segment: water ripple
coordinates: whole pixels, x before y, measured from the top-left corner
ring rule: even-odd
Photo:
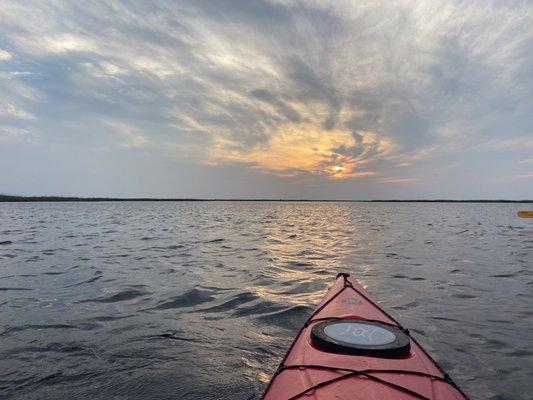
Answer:
[[[1,225],[0,238],[0,397],[18,399],[65,398],[153,398],[210,399],[257,399],[298,331],[340,269],[354,274],[381,304],[403,322],[473,398],[520,400],[533,391],[530,375],[531,348],[528,333],[533,325],[532,267],[533,229],[529,221],[515,219],[517,204],[407,204],[212,202],[52,203],[0,204]]]

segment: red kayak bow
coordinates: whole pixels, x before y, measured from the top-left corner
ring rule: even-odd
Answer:
[[[295,399],[324,400],[343,400],[354,399],[377,400],[410,400],[414,399],[435,400],[466,400],[466,396],[451,379],[420,346],[401,325],[372,301],[361,285],[349,278],[349,274],[339,274],[334,284],[300,331],[270,383],[264,395],[263,400],[291,400]]]

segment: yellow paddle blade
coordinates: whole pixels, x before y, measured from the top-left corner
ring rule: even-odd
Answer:
[[[533,218],[533,211],[518,211],[517,213],[518,217],[525,218]]]

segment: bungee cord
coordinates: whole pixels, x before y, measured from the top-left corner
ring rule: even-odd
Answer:
[[[348,280],[349,274],[345,273],[339,273],[336,278],[343,277],[343,287],[315,310],[307,320],[299,331],[282,361],[275,372],[264,394],[266,394],[276,377],[285,371],[296,369],[319,369],[333,371],[345,372],[345,374],[319,383],[304,390],[296,395],[289,398],[288,400],[296,400],[302,396],[322,387],[333,384],[352,377],[363,376],[374,381],[415,397],[422,400],[432,400],[421,394],[403,386],[385,380],[374,375],[378,373],[403,374],[420,376],[449,384],[463,395],[467,400],[467,397],[446,372],[442,370],[429,354],[425,351],[411,335],[408,329],[404,327],[394,318],[385,311],[380,308],[373,300],[359,290]],[[354,318],[354,320],[366,322],[377,322],[400,329],[403,333],[409,337],[435,365],[443,376],[439,376],[418,371],[387,369],[373,369],[357,370],[348,368],[313,364],[293,365],[286,365],[286,361],[302,333],[310,325],[318,322],[340,320],[347,319],[342,317],[331,317],[313,318],[319,313],[343,292],[346,288],[350,288],[376,308],[394,323],[386,322],[379,320],[360,318]]]

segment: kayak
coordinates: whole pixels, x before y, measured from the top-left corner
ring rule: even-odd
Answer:
[[[468,398],[412,337],[409,332],[375,303],[361,285],[342,272],[300,331],[274,375],[263,396],[263,400],[334,400],[356,399],[375,400],[393,399],[398,400],[424,399],[429,400],[463,400]]]

